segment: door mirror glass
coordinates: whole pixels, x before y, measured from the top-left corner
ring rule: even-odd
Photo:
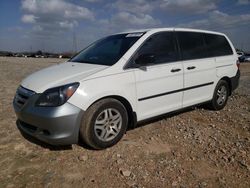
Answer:
[[[144,54],[140,55],[137,59],[136,57],[135,63],[138,65],[143,66],[154,63],[154,59],[155,59],[153,54]]]

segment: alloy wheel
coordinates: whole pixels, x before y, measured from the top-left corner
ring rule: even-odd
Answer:
[[[216,100],[217,104],[221,106],[222,105],[226,102],[227,96],[227,89],[223,84],[217,91],[217,99]]]
[[[113,108],[109,108],[100,112],[95,121],[94,129],[96,137],[99,139],[106,142],[113,140],[119,133],[121,129],[122,125],[122,117],[119,111]]]

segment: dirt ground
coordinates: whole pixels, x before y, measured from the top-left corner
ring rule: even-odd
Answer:
[[[44,59],[0,57],[0,176],[0,187],[85,187],[213,187],[250,187],[250,63],[241,65],[241,82],[239,87],[230,98],[224,110],[217,112],[201,108],[193,108],[177,114],[169,115],[155,121],[146,123],[132,130],[128,131],[121,141],[113,147],[102,151],[95,151],[79,145],[75,145],[64,147],[53,147],[37,142],[25,139],[18,130],[15,123],[16,119],[12,106],[12,99],[21,80],[32,72],[59,62],[63,62],[63,59]]]

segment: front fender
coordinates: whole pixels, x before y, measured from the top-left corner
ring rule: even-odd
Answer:
[[[136,111],[136,104],[137,98],[136,93],[135,78],[134,73],[135,72],[132,71],[128,72],[123,72],[123,73],[106,76],[92,79],[81,82],[79,87],[72,97],[68,100],[68,102],[82,109],[83,110],[87,110],[89,106],[91,106],[93,103],[102,98],[112,96],[119,96],[125,98],[130,104],[133,109],[133,111]]]

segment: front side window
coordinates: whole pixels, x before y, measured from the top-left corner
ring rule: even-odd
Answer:
[[[182,57],[183,60],[198,59],[207,57],[207,53],[205,44],[202,33],[194,32],[177,32],[178,40],[180,46]]]
[[[158,64],[172,62],[177,61],[178,57],[177,51],[176,49],[175,40],[173,34],[173,32],[162,32],[152,36],[148,39],[146,41],[143,45],[138,51],[135,55],[134,59],[136,60],[138,57],[145,56],[149,56],[153,59],[151,63],[154,64]]]
[[[144,33],[128,33],[126,34],[119,34],[107,37],[96,42],[91,45],[69,60],[70,62],[85,63],[93,64],[104,65],[110,66],[115,64],[127,51],[143,34]]]

